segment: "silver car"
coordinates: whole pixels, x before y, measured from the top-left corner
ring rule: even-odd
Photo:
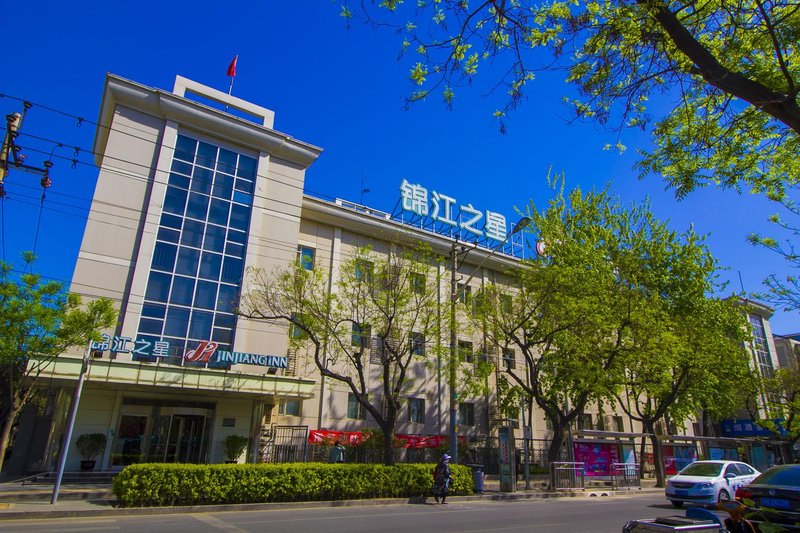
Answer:
[[[715,506],[717,502],[732,499],[735,495],[736,489],[746,486],[761,473],[748,464],[736,461],[709,460],[691,463],[677,474],[668,480],[665,490],[665,497],[676,507],[681,507],[684,502]]]

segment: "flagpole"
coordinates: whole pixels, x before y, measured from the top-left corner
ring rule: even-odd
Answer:
[[[231,96],[235,78],[235,76],[231,76],[230,84],[229,87],[228,96]]]

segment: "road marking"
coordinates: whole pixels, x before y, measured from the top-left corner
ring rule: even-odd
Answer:
[[[195,519],[204,523],[216,529],[227,531],[240,532],[247,532],[239,527],[216,518],[208,514],[189,514],[185,516],[190,516]]]

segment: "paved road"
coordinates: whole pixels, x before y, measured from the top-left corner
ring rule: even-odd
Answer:
[[[331,507],[283,510],[107,517],[46,520],[17,520],[0,523],[0,532],[36,532],[61,533],[103,531],[167,533],[240,532],[309,533],[408,532],[413,533],[434,532],[438,533],[514,532],[530,531],[560,533],[620,533],[625,522],[631,519],[684,514],[669,505],[658,492],[648,492],[631,495],[596,498],[581,497],[516,501],[455,501],[446,505],[426,504],[412,504],[370,507]]]

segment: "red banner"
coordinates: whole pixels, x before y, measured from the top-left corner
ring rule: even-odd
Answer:
[[[352,445],[358,445],[362,443],[364,439],[362,432],[349,432],[329,430],[309,430],[308,442],[315,445],[332,444],[342,439],[345,443]],[[406,448],[437,448],[447,442],[447,437],[442,435],[411,435],[395,434],[395,441],[400,443],[399,447]],[[459,436],[459,440],[463,441],[466,437]]]

